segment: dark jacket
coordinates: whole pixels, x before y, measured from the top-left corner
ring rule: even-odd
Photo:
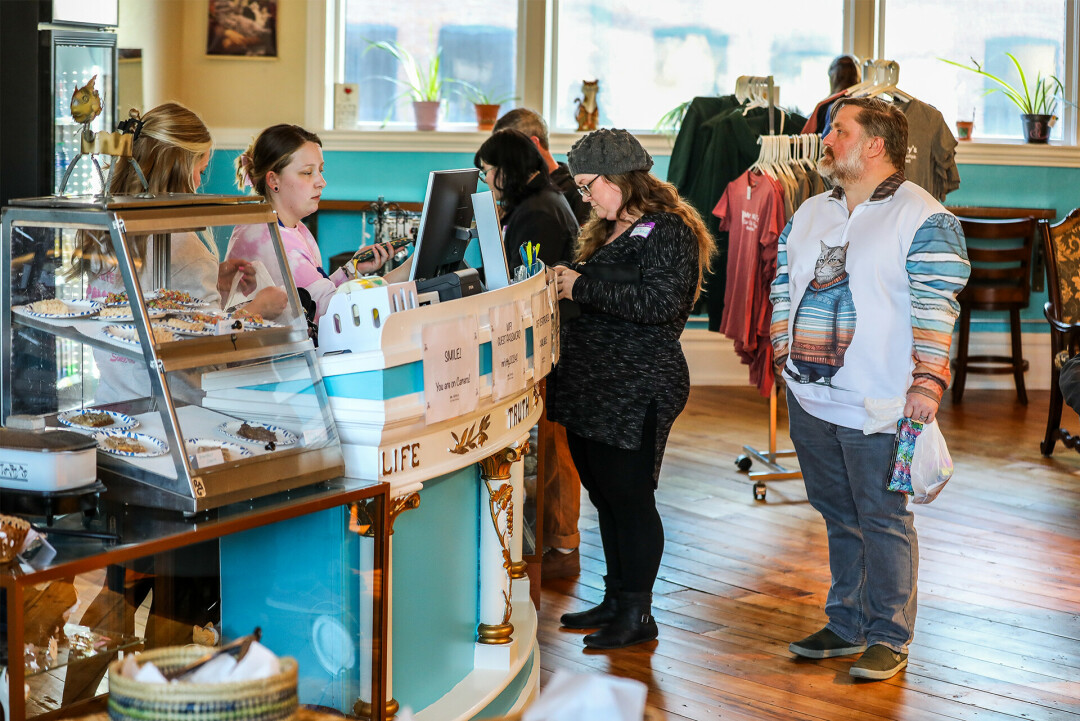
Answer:
[[[648,405],[657,404],[657,429],[654,481],[657,477],[670,428],[687,401],[690,387],[689,372],[679,340],[692,306],[698,274],[698,244],[690,228],[672,213],[648,214],[612,242],[600,248],[586,263],[637,264],[641,270],[641,282],[616,282],[582,276],[575,280],[571,295],[582,305],[582,316],[561,328],[561,358],[548,387],[549,417],[577,435],[628,450],[640,448]],[[651,224],[652,228],[646,237],[643,231]]]
[[[510,271],[523,264],[518,248],[529,241],[541,244],[539,257],[548,267],[562,260],[568,260],[572,254],[573,241],[577,238],[580,228],[570,208],[562,194],[551,186],[545,186],[538,175],[535,191],[519,203],[503,221],[505,226],[504,243],[508,265]]]

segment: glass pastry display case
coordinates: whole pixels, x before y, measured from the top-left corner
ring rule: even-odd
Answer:
[[[46,542],[35,542],[10,563],[0,562],[0,718],[10,720],[65,718],[103,710],[110,663],[131,653],[192,644],[218,648],[259,628],[262,644],[279,657],[291,657],[298,663],[298,701],[341,715],[367,709],[366,719],[385,719],[385,705],[370,701],[385,698],[387,686],[389,591],[389,486],[384,483],[341,479],[220,507],[190,519],[171,511],[106,501],[93,519],[69,513],[48,529]]]
[[[284,256],[273,210],[250,196],[172,195],[155,197],[72,197],[14,200],[3,210],[2,261],[6,270],[0,288],[0,337],[4,346],[0,376],[0,422],[7,426],[13,415],[29,427],[70,428],[96,440],[98,472],[110,495],[131,503],[192,513],[340,476],[344,469],[341,448],[303,311]],[[219,264],[231,233],[243,225],[264,226],[266,250],[236,273],[235,264]],[[259,304],[277,292],[277,302]],[[13,247],[33,249],[13,255]]]

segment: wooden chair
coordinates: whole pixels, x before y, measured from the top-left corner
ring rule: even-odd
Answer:
[[[1031,265],[1038,223],[1034,218],[1011,220],[984,220],[960,217],[966,240],[972,270],[968,283],[958,297],[960,306],[958,348],[954,364],[953,401],[959,403],[962,399],[968,373],[1001,374],[1010,373],[1014,376],[1018,402],[1028,404],[1023,374],[1029,366],[1022,353],[1020,311],[1029,305],[1031,290]],[[977,355],[973,356],[968,353],[971,314],[972,310],[991,311],[1007,311],[1009,315],[1011,342],[1011,356]]]
[[[1076,448],[1080,443],[1080,438],[1071,436],[1068,431],[1060,427],[1063,401],[1059,383],[1061,364],[1080,350],[1080,208],[1071,211],[1065,218],[1055,225],[1042,224],[1041,231],[1046,261],[1048,301],[1044,304],[1044,314],[1050,324],[1051,340],[1051,391],[1046,433],[1040,449],[1044,456],[1051,456],[1058,439],[1068,447]]]

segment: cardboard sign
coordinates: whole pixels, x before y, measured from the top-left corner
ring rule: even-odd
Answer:
[[[546,286],[544,289],[532,296],[533,340],[533,355],[534,383],[549,374],[552,366],[551,325],[552,313],[550,299]]]
[[[525,386],[526,353],[524,329],[517,302],[491,308],[489,312],[491,328],[492,378],[492,400],[495,401],[523,390]]]
[[[474,315],[433,324],[425,325],[422,330],[423,354],[424,395],[427,424],[432,424],[471,412],[477,408],[479,396],[479,352],[477,319]]]

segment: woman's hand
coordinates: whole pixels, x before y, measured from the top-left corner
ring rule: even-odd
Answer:
[[[286,309],[288,297],[284,290],[276,286],[269,286],[256,293],[252,301],[243,307],[246,312],[263,316],[264,318],[273,319],[279,316]]]
[[[255,287],[255,270],[253,265],[243,260],[232,258],[219,264],[217,288],[222,298],[226,300],[230,293],[235,274],[242,273],[239,288],[245,296],[251,293]]]
[[[935,420],[939,403],[925,395],[915,392],[908,392],[904,412],[904,416],[918,422],[925,423],[929,423]]]
[[[563,299],[573,300],[572,291],[574,283],[581,274],[573,270],[566,266],[558,265],[553,267],[556,274],[556,286],[558,298]]]
[[[390,258],[394,252],[392,246],[388,243],[382,243],[371,246],[361,247],[353,257],[369,249],[373,249],[374,255],[371,260],[361,262],[356,260],[355,265],[356,275],[373,272],[381,268]]]

